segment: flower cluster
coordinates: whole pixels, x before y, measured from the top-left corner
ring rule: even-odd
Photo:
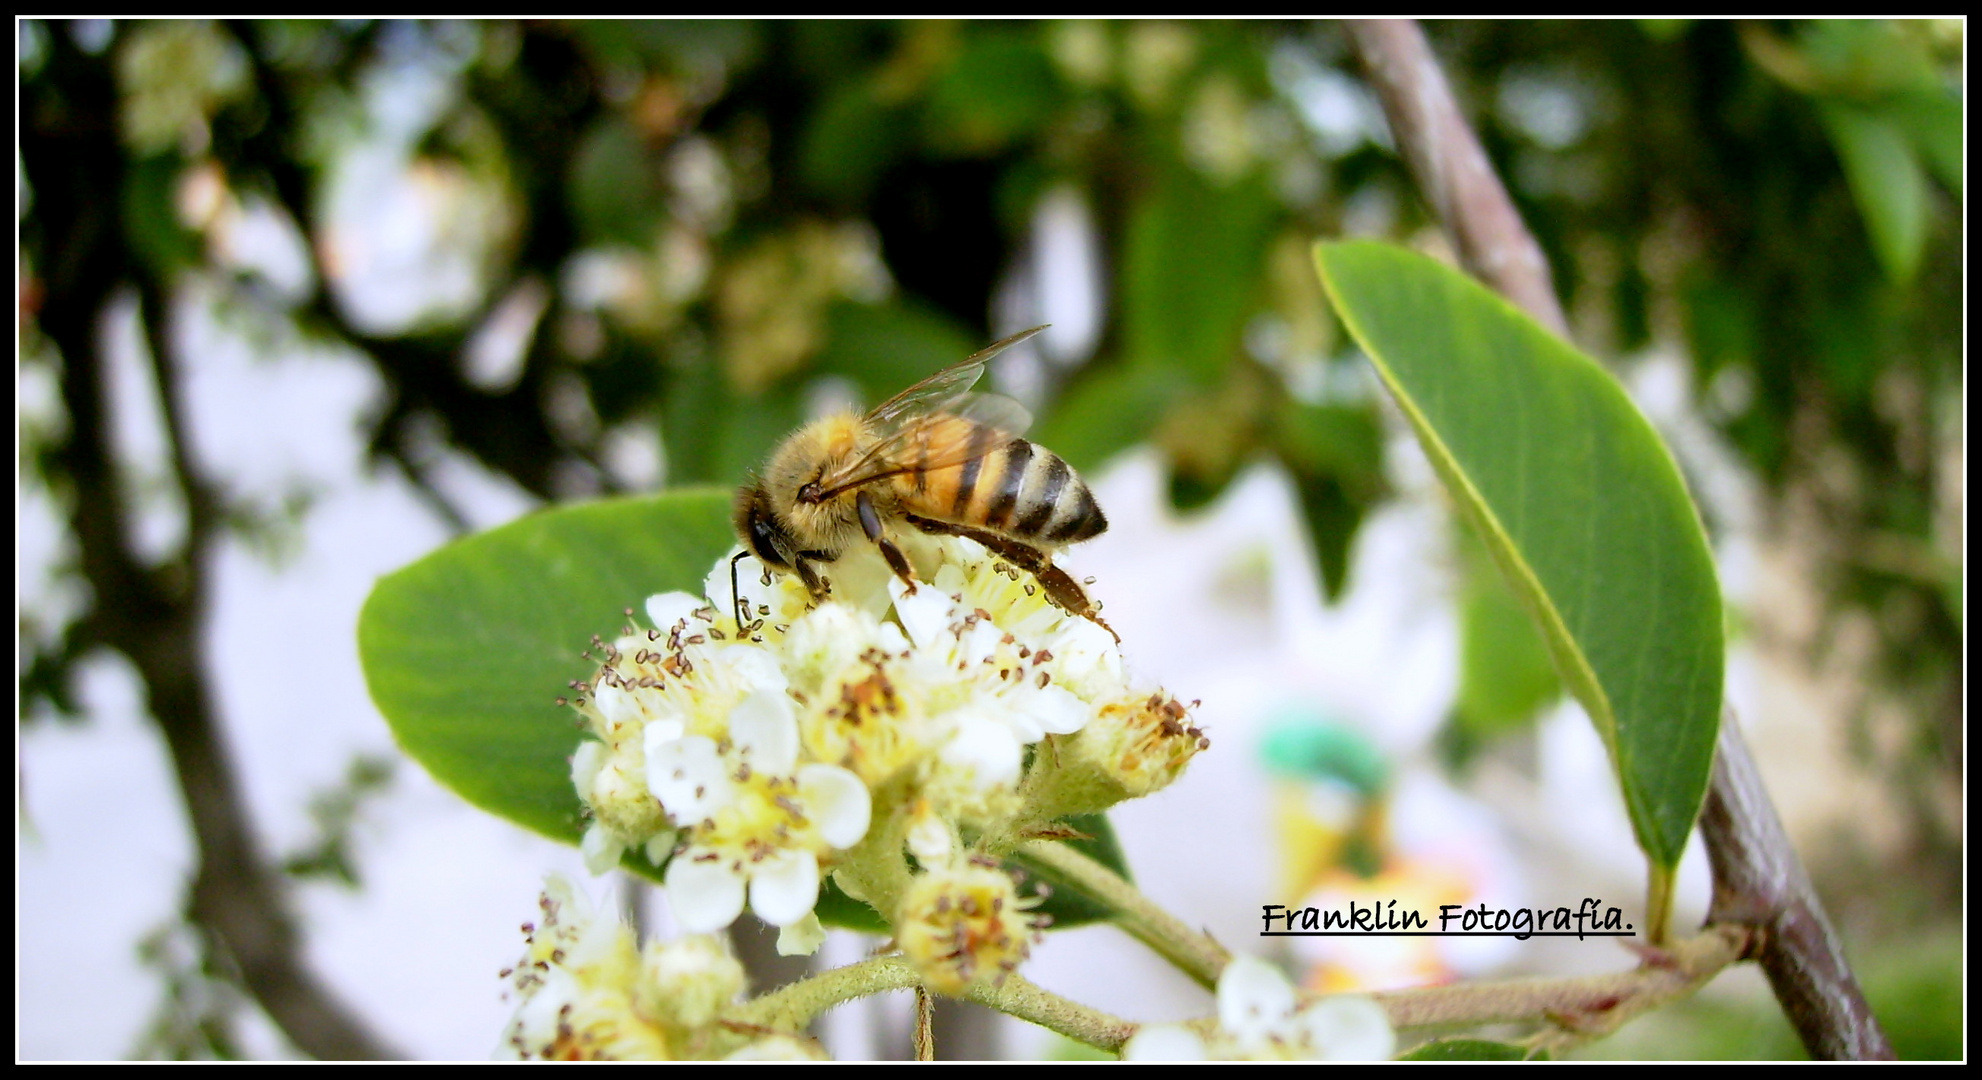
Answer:
[[[749,1059],[811,1060],[825,1057],[821,1049],[808,1039],[721,1022],[725,1011],[738,1001],[746,983],[744,970],[719,937],[699,935],[637,948],[632,931],[613,917],[597,917],[587,897],[562,878],[550,879],[540,900],[540,921],[523,927],[527,948],[519,964],[502,972],[520,998],[497,1055],[546,1060],[674,1060]]]
[[[1254,957],[1235,956],[1220,976],[1217,988],[1218,1024],[1207,1033],[1180,1025],[1153,1025],[1143,1028],[1123,1047],[1124,1060],[1305,1060],[1364,1061],[1388,1059],[1395,1050],[1395,1035],[1384,1009],[1372,998],[1356,995],[1327,997],[1301,1008],[1293,985],[1275,966]]]
[[[1038,922],[998,860],[1025,839],[1055,834],[1054,822],[1157,790],[1175,778],[1206,741],[1182,705],[1161,692],[1131,690],[1113,636],[1100,625],[1052,606],[1032,578],[968,539],[904,537],[921,585],[912,589],[864,544],[824,568],[833,598],[817,605],[796,578],[768,572],[752,556],[722,559],[706,579],[703,597],[671,592],[646,601],[647,629],[633,627],[613,642],[596,641],[602,668],[578,699],[590,736],[573,757],[573,781],[592,818],[583,843],[589,868],[602,873],[634,848],[661,866],[672,911],[684,929],[702,934],[724,928],[746,907],[783,931],[781,950],[809,952],[821,938],[814,909],[826,878],[884,915],[931,986],[954,994],[1002,978],[1023,959]]]

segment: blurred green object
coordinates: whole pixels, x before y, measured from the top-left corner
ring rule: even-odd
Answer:
[[[1388,778],[1388,765],[1377,746],[1364,734],[1312,706],[1290,705],[1275,711],[1267,721],[1257,754],[1270,773],[1291,779],[1337,781],[1366,798],[1380,794]]]

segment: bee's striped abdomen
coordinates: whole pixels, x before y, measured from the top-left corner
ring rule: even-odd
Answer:
[[[965,461],[938,469],[921,469],[896,488],[904,500],[923,515],[1031,541],[1059,545],[1084,541],[1106,530],[1106,520],[1087,487],[1063,459],[1036,444],[966,420],[952,419],[943,422],[969,424]]]

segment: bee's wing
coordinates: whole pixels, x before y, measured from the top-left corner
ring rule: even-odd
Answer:
[[[881,439],[864,454],[818,480],[823,499],[902,473],[946,469],[991,453],[1022,433],[1030,425],[1031,415],[1018,401],[999,395],[966,393],[948,403],[946,410],[909,417],[897,430]],[[981,428],[996,432],[996,439],[973,439],[974,431]],[[970,423],[956,423],[960,417]]]
[[[881,436],[868,451],[818,480],[824,498],[908,471],[939,469],[960,464],[1004,444],[1005,440],[992,440],[972,451],[971,425],[930,423],[937,417],[959,417],[1015,438],[1030,426],[1031,414],[1018,402],[1002,395],[969,393],[969,387],[977,381],[991,357],[1045,329],[1037,326],[995,343],[959,363],[935,373],[868,412],[865,422]]]
[[[916,417],[941,412],[956,412],[954,405],[978,380],[990,360],[1004,350],[1029,338],[1047,328],[1043,325],[1020,332],[990,345],[960,362],[930,375],[877,406],[866,415],[867,422],[880,430],[892,433],[907,427]]]
[[[997,430],[1011,436],[1022,436],[1031,426],[1033,418],[1029,410],[1017,400],[1000,394],[984,393],[967,393],[960,396],[941,411]]]

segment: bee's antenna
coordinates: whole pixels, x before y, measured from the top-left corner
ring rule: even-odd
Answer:
[[[737,563],[750,552],[746,551],[739,551],[730,561],[730,572],[732,588],[733,614],[736,619],[737,631],[740,638],[743,634],[747,621],[744,617],[744,608],[738,582]]]

